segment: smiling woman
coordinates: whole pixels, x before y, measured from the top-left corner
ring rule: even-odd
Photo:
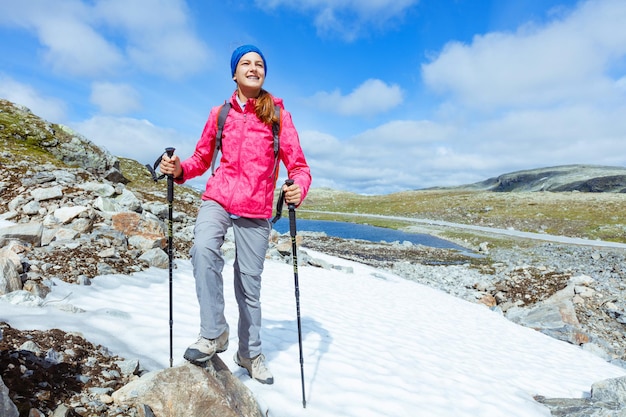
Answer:
[[[271,226],[269,220],[272,214],[273,195],[278,173],[279,161],[283,162],[292,181],[281,188],[287,203],[299,205],[305,197],[311,182],[311,175],[299,142],[298,134],[282,101],[263,89],[267,70],[266,60],[260,49],[253,45],[243,45],[233,51],[230,63],[231,75],[237,86],[228,103],[212,109],[193,155],[182,162],[177,155],[163,155],[160,167],[161,172],[172,176],[179,183],[204,174],[214,163],[217,152],[221,149],[221,160],[206,184],[194,231],[194,245],[191,250],[197,296],[200,306],[200,336],[185,352],[184,358],[197,365],[203,365],[216,354],[227,350],[229,342],[229,325],[226,321],[222,274],[225,263],[221,250],[227,230],[232,227],[237,255],[234,265],[235,292],[240,314],[238,322],[238,350],[234,358],[235,363],[246,369],[251,377],[264,384],[273,384],[273,377],[266,365],[261,346],[261,305],[260,301],[261,279]],[[274,126],[281,127],[277,133]]]

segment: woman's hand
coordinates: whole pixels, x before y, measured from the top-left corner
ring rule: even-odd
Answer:
[[[182,169],[178,155],[174,154],[171,158],[164,154],[159,165],[159,169],[162,174],[171,175],[175,178],[179,178],[182,174]]]
[[[291,185],[284,184],[282,188],[285,202],[289,204],[299,205],[301,201],[302,196],[301,187],[295,183]]]

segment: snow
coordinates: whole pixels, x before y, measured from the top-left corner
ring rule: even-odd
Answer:
[[[299,266],[299,278],[305,384],[307,407],[303,410],[293,267],[276,261],[267,260],[263,280],[263,347],[276,383],[268,386],[253,381],[232,361],[237,345],[236,333],[237,311],[232,284],[232,267],[228,263],[224,272],[227,315],[231,329],[230,348],[219,356],[252,391],[265,412],[275,417],[322,416],[468,416],[550,416],[549,410],[533,400],[534,394],[549,397],[588,397],[592,382],[625,375],[626,371],[574,346],[513,323],[482,305],[470,303],[380,270],[307,250],[313,256],[334,264],[353,268],[353,272]],[[60,329],[80,332],[92,342],[106,346],[115,354],[129,358],[139,358],[144,367],[150,370],[169,367],[169,271],[154,268],[131,276],[113,275],[96,277],[90,286],[77,286],[57,280],[43,307],[29,307],[0,300],[0,319],[19,329]],[[199,327],[199,315],[190,261],[176,260],[173,283],[174,365],[181,364],[184,350],[196,338]],[[70,306],[81,308],[84,312],[70,312]]]

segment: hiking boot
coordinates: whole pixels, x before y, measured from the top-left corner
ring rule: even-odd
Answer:
[[[217,339],[208,339],[201,336],[192,344],[187,348],[184,354],[184,358],[192,363],[200,365],[209,360],[216,353],[221,353],[227,350],[229,343],[229,333],[227,329]]]
[[[260,354],[255,357],[250,359],[241,357],[237,351],[234,357],[235,363],[241,367],[246,369],[251,377],[261,383],[266,384],[273,384],[274,381],[271,373],[265,364],[265,358],[263,354]]]

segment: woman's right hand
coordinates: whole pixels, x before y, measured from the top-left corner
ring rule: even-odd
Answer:
[[[182,169],[178,155],[174,154],[171,158],[164,154],[159,165],[160,172],[167,175],[171,175],[175,178],[180,177],[182,173]]]

